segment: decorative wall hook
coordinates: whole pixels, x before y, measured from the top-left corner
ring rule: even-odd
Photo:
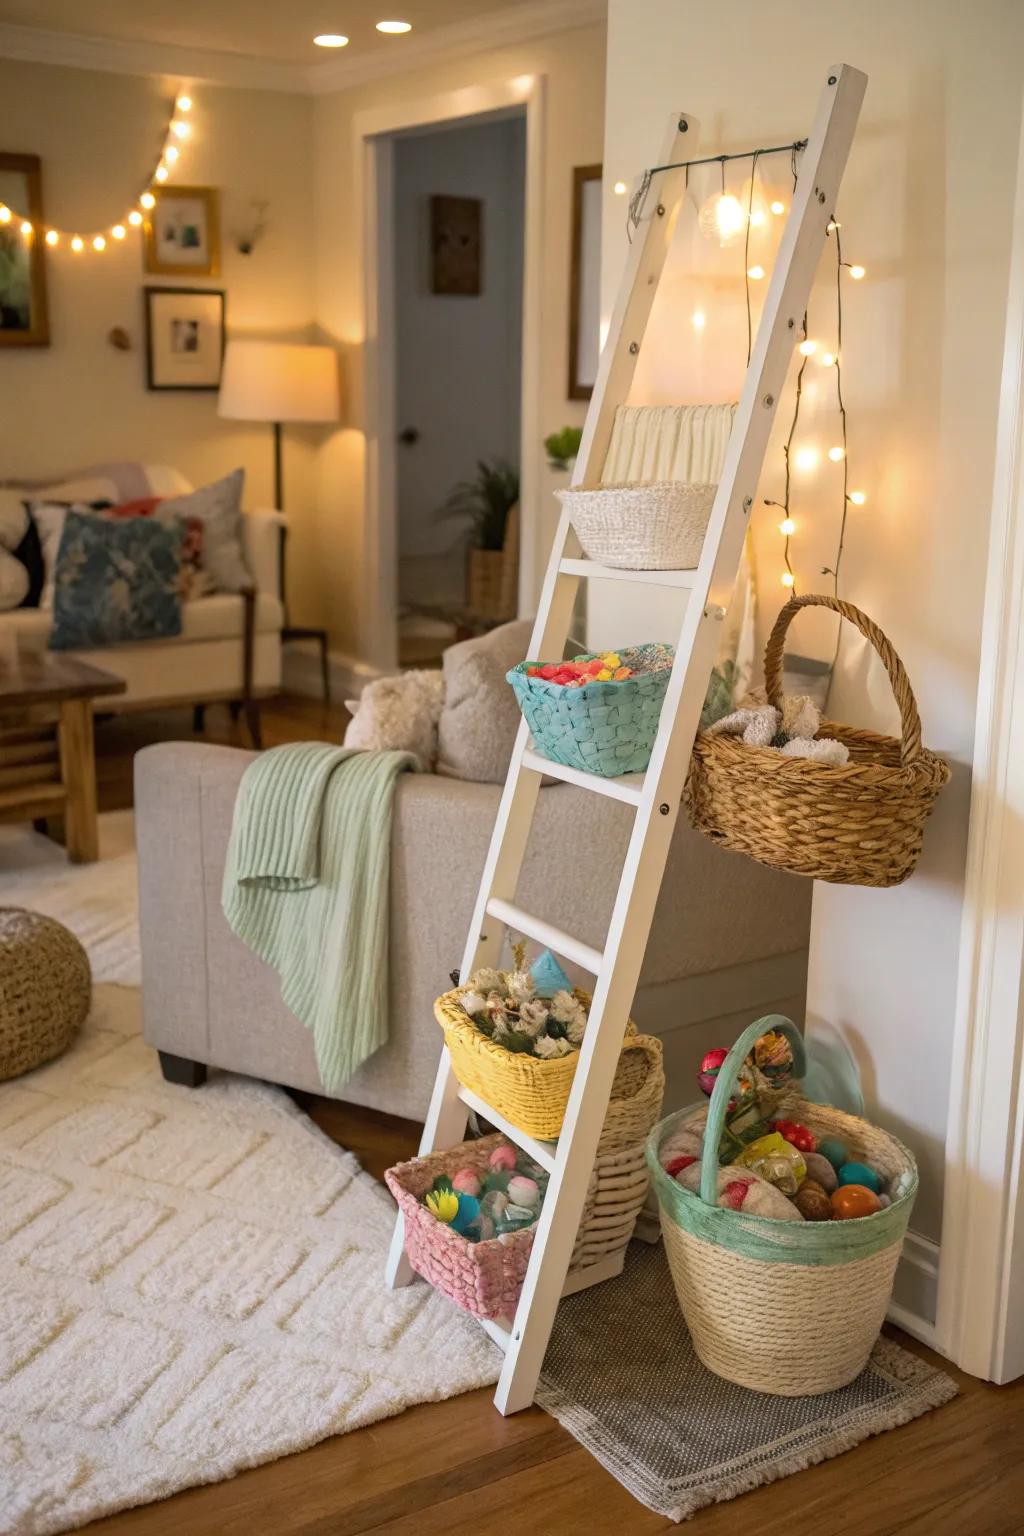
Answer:
[[[236,246],[240,254],[250,255],[267,228],[267,212],[269,205],[268,200],[252,199],[250,205],[252,212],[247,227],[238,231],[235,236]]]

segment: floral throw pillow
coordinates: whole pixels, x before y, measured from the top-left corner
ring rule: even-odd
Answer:
[[[53,650],[91,649],[132,641],[164,638],[181,633],[180,571],[186,530],[182,521],[167,525],[145,518],[117,520],[72,510],[67,512],[57,557],[54,586],[53,625],[49,643]]]

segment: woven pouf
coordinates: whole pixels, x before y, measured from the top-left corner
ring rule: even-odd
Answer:
[[[91,995],[91,970],[86,952],[76,937],[53,918],[18,908],[0,908],[0,1081],[15,1077],[58,1056],[68,1045],[89,1011]]]

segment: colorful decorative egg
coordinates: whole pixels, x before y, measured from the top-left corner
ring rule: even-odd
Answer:
[[[772,1130],[778,1131],[782,1136],[804,1154],[816,1152],[817,1140],[812,1132],[805,1126],[799,1123],[786,1120],[775,1120],[770,1122]]]
[[[819,1152],[804,1153],[804,1158],[807,1169],[807,1178],[816,1181],[829,1195],[836,1189],[838,1182],[837,1173],[831,1162]]]
[[[537,1182],[533,1179],[523,1175],[516,1175],[510,1179],[508,1187],[509,1203],[532,1210],[536,1209],[540,1202],[540,1190]]]
[[[825,1189],[815,1180],[809,1178],[804,1181],[794,1198],[794,1203],[805,1219],[809,1221],[818,1221],[831,1220],[833,1216],[831,1200]]]
[[[706,1053],[700,1064],[698,1082],[702,1092],[709,1097],[713,1093],[718,1074],[729,1053],[727,1049],[717,1048]]]
[[[806,1176],[806,1167],[802,1154],[777,1132],[772,1132],[751,1143],[734,1159],[734,1163],[753,1170],[788,1196],[794,1195]]]
[[[501,1143],[494,1148],[488,1157],[488,1164],[492,1169],[514,1171],[516,1167],[516,1153],[513,1147],[506,1143]]]
[[[849,1151],[845,1144],[839,1138],[827,1138],[818,1143],[817,1152],[828,1160],[837,1172],[849,1159]]]
[[[851,1185],[862,1185],[873,1191],[877,1196],[881,1191],[883,1181],[877,1171],[868,1165],[860,1162],[851,1161],[844,1164],[838,1171],[838,1182],[840,1186]]]
[[[848,1184],[840,1187],[832,1194],[831,1199],[833,1218],[839,1220],[853,1219],[874,1214],[882,1209],[879,1197],[874,1191],[862,1185]]]
[[[697,1157],[687,1154],[682,1154],[671,1159],[664,1165],[666,1174],[675,1179],[679,1172],[698,1161]]]
[[[458,1193],[463,1193],[477,1198],[481,1191],[481,1180],[473,1169],[468,1168],[459,1170],[452,1178],[453,1189]]]

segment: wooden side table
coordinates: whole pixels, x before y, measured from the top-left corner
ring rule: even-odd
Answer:
[[[99,857],[93,722],[93,700],[124,693],[125,681],[61,653],[16,648],[0,655],[0,822],[64,818],[64,843],[71,862],[91,862]]]

